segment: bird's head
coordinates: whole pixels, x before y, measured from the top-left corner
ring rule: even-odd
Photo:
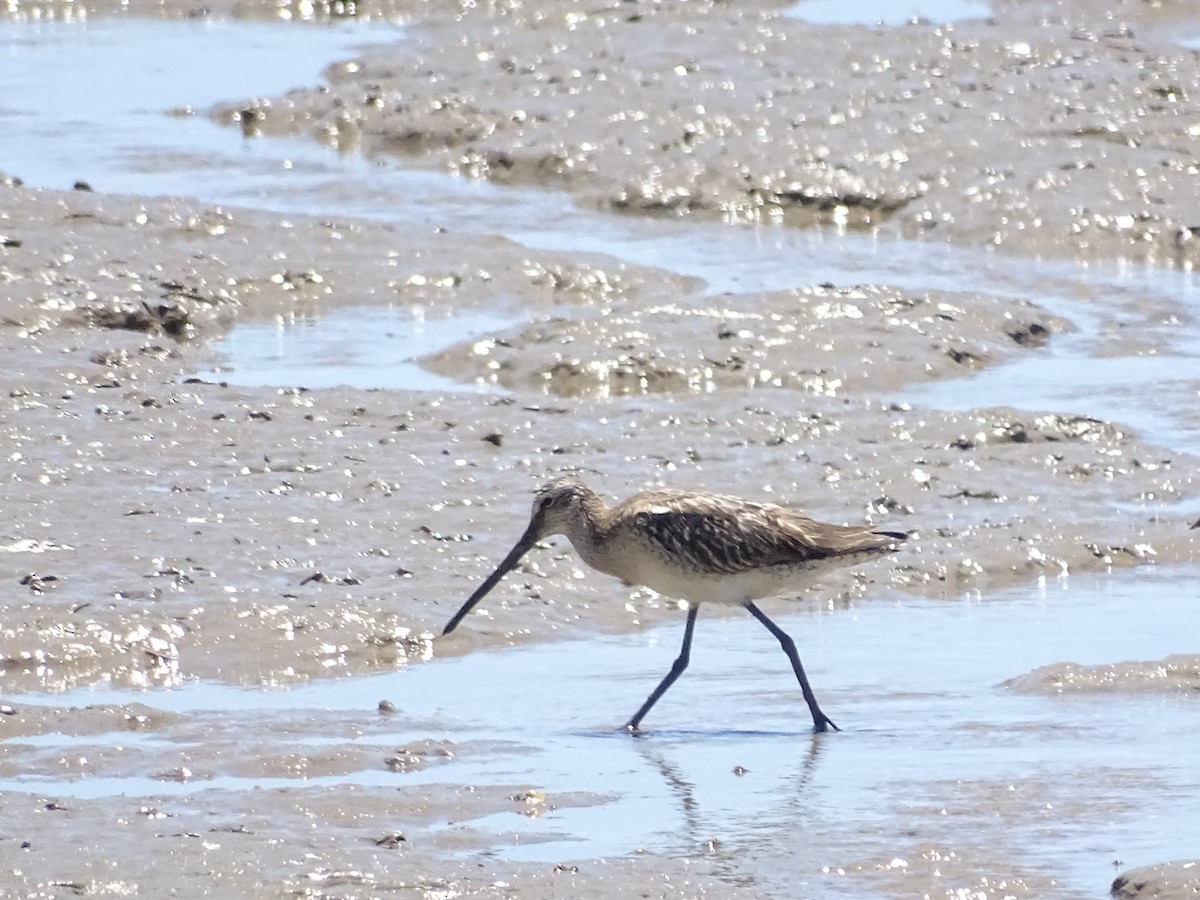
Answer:
[[[530,544],[549,536],[560,534],[569,535],[585,516],[585,504],[594,494],[576,475],[562,475],[542,486],[536,493],[533,501],[530,522],[523,540],[529,539]]]
[[[519,561],[539,540],[555,534],[578,535],[578,530],[586,525],[587,514],[586,506],[596,495],[575,475],[558,476],[540,488],[534,498],[529,524],[516,544],[495,570],[471,596],[446,625],[443,634],[451,633],[462,619]]]

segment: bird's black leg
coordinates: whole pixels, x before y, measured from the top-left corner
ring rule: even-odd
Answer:
[[[780,628],[751,601],[744,603],[746,609],[776,637],[792,665],[813,718],[815,732],[824,732],[831,728],[836,731],[841,730],[820,708],[806,676],[794,642],[790,636]]]
[[[667,674],[644,703],[625,726],[631,732],[637,732],[641,721],[660,698],[685,670],[689,662],[691,645],[695,623],[698,612],[698,604],[689,608],[681,651]]]

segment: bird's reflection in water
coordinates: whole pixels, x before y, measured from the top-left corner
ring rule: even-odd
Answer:
[[[635,749],[653,771],[657,771],[678,802],[680,825],[671,828],[671,838],[661,846],[665,852],[692,858],[703,856],[713,863],[712,874],[739,884],[747,876],[740,863],[747,850],[761,845],[766,837],[795,823],[812,802],[810,789],[818,769],[818,761],[831,737],[825,734],[733,731],[723,731],[720,735],[750,742],[759,737],[794,741],[798,754],[794,762],[786,762],[778,753],[769,757],[783,764],[773,772],[766,771],[761,760],[750,767],[734,766],[728,771],[728,780],[718,784],[707,778],[712,769],[700,771],[686,757],[697,752],[696,734],[677,731],[665,732],[656,731],[632,741]],[[743,791],[753,794],[751,804],[732,799],[722,802],[730,793]],[[698,785],[707,795],[719,790],[717,803],[702,803]],[[659,817],[664,823],[676,819],[662,810]],[[714,738],[708,731],[702,737]]]

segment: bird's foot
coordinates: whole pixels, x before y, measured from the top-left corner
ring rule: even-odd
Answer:
[[[831,730],[839,733],[841,730],[834,722],[822,713],[814,717],[814,725],[812,729],[814,733],[825,733]]]
[[[642,732],[638,724],[631,721],[624,726],[623,725],[623,730],[630,735],[634,737],[642,736]]]

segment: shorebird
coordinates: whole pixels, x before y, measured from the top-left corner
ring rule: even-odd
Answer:
[[[820,708],[791,637],[760,610],[754,600],[802,589],[825,572],[893,552],[908,537],[905,533],[876,530],[869,525],[849,526],[818,522],[783,507],[719,494],[666,489],[645,490],[611,508],[576,476],[567,474],[550,481],[536,492],[529,525],[510,552],[448,622],[441,634],[448,635],[538,541],[555,534],[566,535],[580,557],[593,569],[686,603],[688,612],[681,651],[667,674],[624,727],[635,734],[647,713],[687,668],[699,605],[709,603],[742,606],[771,632],[787,655],[813,719],[813,731],[841,730]]]

